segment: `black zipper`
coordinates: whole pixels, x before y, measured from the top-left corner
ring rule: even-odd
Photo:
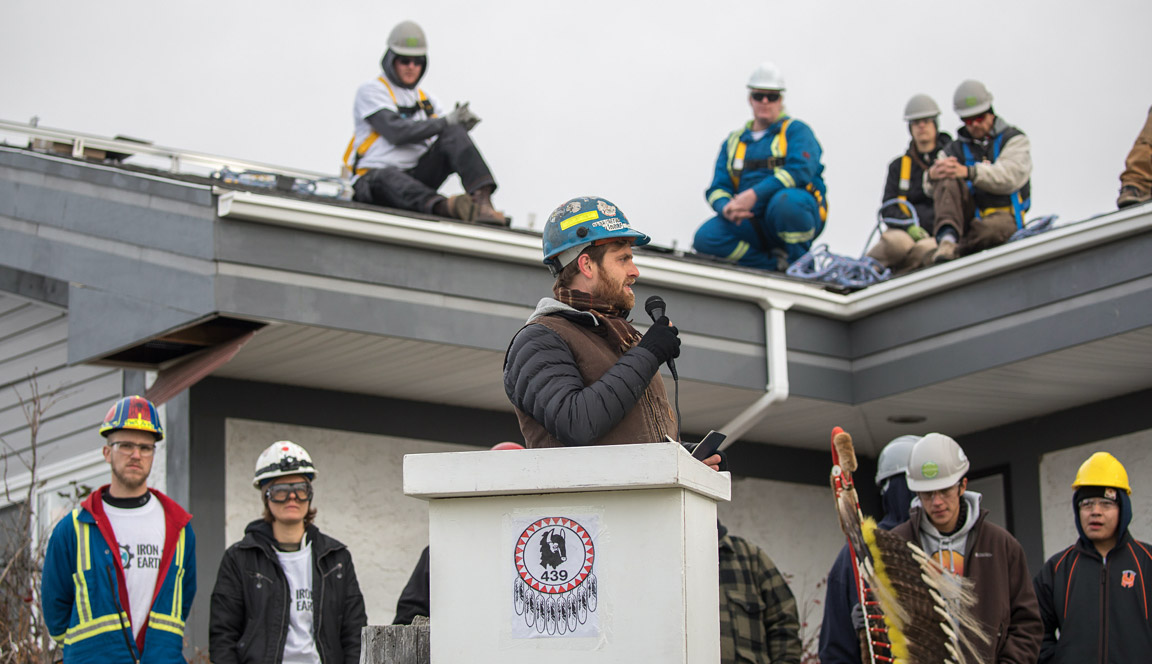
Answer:
[[[287,631],[286,624],[288,617],[291,599],[289,585],[277,558],[262,546],[257,548],[259,548],[263,554],[269,558],[279,578],[278,580],[283,587],[284,599],[279,632],[276,663],[282,662],[284,647],[286,643]],[[259,577],[267,579],[269,578],[257,572],[254,573]]]
[[[1102,561],[1101,578],[1101,600],[1100,604],[1101,610],[1100,647],[1101,655],[1100,662],[1103,664],[1107,662],[1107,644],[1108,640],[1107,633],[1107,581],[1108,575],[1107,564],[1107,560]]]

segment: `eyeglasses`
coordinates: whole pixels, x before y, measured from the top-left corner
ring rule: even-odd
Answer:
[[[306,502],[310,501],[313,495],[312,485],[308,482],[296,482],[294,483],[282,483],[272,484],[267,487],[265,494],[271,502],[282,503],[287,501],[290,495],[300,502]]]
[[[1103,498],[1088,498],[1080,501],[1079,505],[1079,509],[1083,511],[1093,511],[1097,509],[1102,511],[1106,511],[1118,508],[1118,504],[1114,501]]]
[[[109,445],[114,448],[118,453],[124,456],[131,456],[138,450],[141,457],[150,457],[154,455],[156,446],[153,444],[139,444],[128,442],[114,442]]]
[[[426,57],[424,56],[411,57],[405,56],[399,56],[395,58],[395,63],[402,66],[416,65],[422,67],[426,65]]]
[[[971,125],[981,121],[985,118],[986,113],[982,113],[977,115],[963,118],[961,118],[962,122],[966,125]]]
[[[757,102],[766,100],[769,102],[774,102],[779,101],[781,97],[781,93],[777,91],[771,91],[767,92],[754,92],[750,93],[750,97]]]

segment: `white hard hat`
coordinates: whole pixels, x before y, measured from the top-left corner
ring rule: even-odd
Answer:
[[[948,488],[958,483],[967,473],[970,466],[969,461],[961,447],[950,437],[937,433],[929,433],[923,437],[914,445],[908,462],[909,466],[907,480],[909,489],[914,492],[935,491]]]
[[[775,90],[782,91],[786,90],[784,78],[780,70],[776,64],[772,62],[765,62],[757,66],[750,76],[747,87],[754,90]]]
[[[954,94],[954,109],[958,116],[963,119],[981,114],[991,109],[993,97],[984,84],[976,80],[969,79],[962,82],[957,88]]]
[[[317,473],[309,453],[301,446],[293,442],[284,440],[273,443],[261,453],[256,462],[253,484],[258,489],[263,482],[278,477],[298,474],[307,476],[309,480],[313,480]]]
[[[911,450],[922,437],[913,435],[903,435],[892,440],[883,448],[879,456],[875,481],[878,487],[883,481],[893,476],[907,472]]]
[[[940,111],[935,101],[929,96],[925,94],[915,94],[907,103],[904,112],[904,120],[908,122],[922,119],[935,118],[940,115]]]
[[[426,56],[428,50],[426,37],[419,25],[411,21],[403,21],[395,26],[388,37],[388,49],[400,56]]]

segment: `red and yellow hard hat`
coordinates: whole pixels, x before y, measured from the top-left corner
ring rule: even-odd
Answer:
[[[99,430],[102,436],[107,437],[111,432],[124,429],[144,431],[153,434],[157,442],[163,439],[163,430],[156,407],[149,401],[143,397],[134,395],[122,398],[116,402],[108,412]]]

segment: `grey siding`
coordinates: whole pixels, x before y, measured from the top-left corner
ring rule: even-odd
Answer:
[[[121,394],[122,376],[120,370],[96,366],[67,366],[67,312],[60,307],[0,291],[0,438],[5,442],[1,453],[8,463],[8,473],[15,475],[25,472],[22,463],[13,454],[27,459],[31,439],[30,432],[20,401],[30,398],[29,378],[33,375],[50,405],[44,416],[38,436],[39,463],[44,464],[60,461],[91,448],[99,442],[95,429],[110,405]]]

